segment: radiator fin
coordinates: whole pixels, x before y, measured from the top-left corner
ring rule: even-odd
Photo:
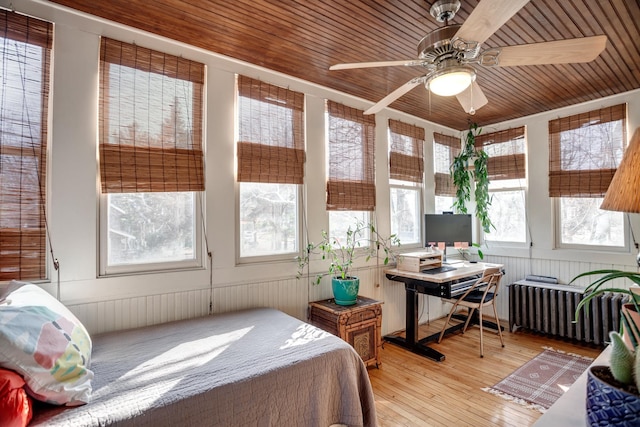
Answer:
[[[509,323],[512,331],[522,328],[556,337],[570,339],[603,346],[607,344],[609,331],[618,331],[620,327],[620,310],[626,298],[618,293],[606,292],[593,299],[590,304],[588,310],[581,310],[577,319],[574,319],[575,311],[583,297],[582,289],[565,285],[550,285],[520,281],[509,286]]]

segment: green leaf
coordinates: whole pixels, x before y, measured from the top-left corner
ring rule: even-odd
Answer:
[[[610,334],[612,345],[612,349],[610,359],[610,370],[616,380],[624,384],[630,384],[634,382],[633,373],[633,368],[635,360],[635,355],[627,346],[618,332],[612,331]]]
[[[488,155],[483,149],[477,150],[475,146],[475,142],[476,136],[480,134],[482,129],[478,127],[477,123],[470,123],[468,132],[466,133],[463,146],[459,155],[454,158],[450,168],[450,173],[453,183],[456,188],[456,196],[452,207],[458,213],[464,214],[468,213],[467,204],[471,199],[472,180],[475,184],[474,196],[476,204],[476,210],[475,215],[480,221],[482,228],[488,234],[494,226],[489,217],[489,207],[491,204],[491,197],[489,191]],[[474,172],[468,171],[468,165],[473,157]]]

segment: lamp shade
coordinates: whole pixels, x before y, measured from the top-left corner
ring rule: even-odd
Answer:
[[[640,213],[640,128],[636,129],[630,142],[624,153],[622,161],[612,179],[604,198],[601,209],[606,210],[633,213]]]
[[[459,67],[452,67],[446,68],[436,73],[430,77],[426,84],[427,88],[436,95],[443,96],[452,96],[460,93],[469,87],[475,78],[475,70],[471,67],[461,66]]]

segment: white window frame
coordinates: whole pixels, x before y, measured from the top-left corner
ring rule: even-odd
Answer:
[[[578,244],[562,243],[561,221],[562,216],[561,207],[561,201],[562,197],[555,197],[553,201],[554,223],[554,249],[568,249],[603,252],[624,253],[629,253],[632,251],[631,246],[630,231],[628,218],[626,213],[618,212],[617,213],[623,216],[623,230],[624,244],[621,246],[608,246],[601,244]]]
[[[415,183],[407,181],[394,180],[390,180],[389,186],[390,196],[390,203],[391,201],[391,193],[392,189],[412,190],[418,192],[418,216],[417,220],[418,228],[418,241],[414,242],[404,243],[400,237],[400,246],[408,248],[415,247],[423,247],[424,231],[424,201],[423,197],[424,193],[422,183]],[[391,205],[389,211],[391,215]],[[393,221],[390,217],[390,223]],[[392,234],[393,230],[391,230]]]
[[[339,212],[348,215],[349,212],[363,212],[365,213],[363,221],[366,223],[364,225],[373,224],[373,212],[369,211],[358,211],[340,210],[338,211],[327,211],[328,228],[327,232],[330,238],[337,237],[339,238],[343,245],[346,238],[346,234],[342,236],[334,236],[331,225],[331,217],[333,212]],[[361,249],[365,249],[369,247],[369,244],[356,247],[356,251]],[[371,236],[369,230],[368,235],[362,237],[364,238],[366,237],[367,244]],[[377,229],[377,224],[375,224],[375,225]],[[355,214],[353,217],[355,218]]]
[[[236,209],[237,213],[235,217],[236,255],[236,261],[237,265],[248,264],[276,262],[290,262],[296,256],[301,255],[303,230],[302,227],[302,199],[303,185],[297,184],[287,184],[297,186],[296,197],[296,234],[296,250],[289,252],[285,252],[277,254],[248,256],[241,256],[241,250],[242,240],[240,214],[240,202],[241,198],[240,191],[241,183],[236,182]]]
[[[434,209],[434,213],[439,214],[441,214],[445,212],[454,212],[453,203],[455,200],[455,196],[448,196],[434,195]],[[443,198],[452,199],[452,204],[445,210],[439,211],[441,210],[435,209],[435,208],[438,204],[437,202],[438,198]]]
[[[519,191],[522,192],[522,196],[524,201],[525,227],[524,234],[525,232],[525,241],[512,241],[494,240],[490,239],[491,233],[485,233],[481,226],[479,228],[481,235],[481,242],[492,246],[515,247],[528,247],[531,241],[531,237],[529,232],[528,215],[528,197],[527,187],[523,185],[513,186],[502,186],[495,188],[491,188],[491,184],[490,182],[489,194],[491,198],[494,193]],[[526,179],[519,179],[519,181],[523,181]]]
[[[203,257],[204,252],[202,234],[202,194],[193,191],[194,195],[194,258],[186,260],[128,264],[124,265],[108,265],[108,213],[109,207],[108,198],[108,194],[99,194],[99,260],[98,264],[99,266],[98,277],[102,277],[143,273],[155,273],[179,270],[187,270],[200,269],[204,268]]]

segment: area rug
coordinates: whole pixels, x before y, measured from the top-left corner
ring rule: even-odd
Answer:
[[[513,401],[544,413],[575,381],[588,367],[592,363],[593,359],[575,354],[566,353],[549,348],[545,350],[492,387],[483,388],[483,390]]]

